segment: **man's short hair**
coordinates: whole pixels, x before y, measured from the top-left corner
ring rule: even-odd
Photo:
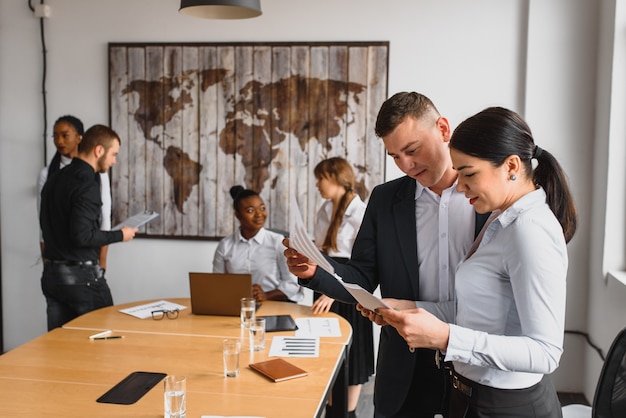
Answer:
[[[417,120],[421,119],[425,116],[432,114],[439,116],[439,112],[429,98],[419,93],[413,92],[399,92],[392,96],[383,103],[377,117],[375,128],[376,135],[381,138],[390,134],[409,116]]]
[[[82,139],[78,145],[78,149],[79,153],[88,153],[94,150],[99,145],[103,146],[105,152],[109,150],[115,140],[117,140],[121,146],[121,141],[118,134],[112,129],[104,125],[96,124],[89,128],[84,134]]]

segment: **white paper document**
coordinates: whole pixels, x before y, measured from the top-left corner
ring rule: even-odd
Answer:
[[[341,332],[338,318],[332,318],[316,317],[314,318],[296,318],[295,321],[299,329],[295,331],[295,335],[299,337],[306,336],[329,337],[341,337]]]
[[[152,315],[152,311],[163,310],[167,311],[176,310],[176,309],[181,310],[186,309],[186,306],[163,300],[154,302],[147,304],[139,305],[132,307],[118,310],[120,312],[142,319],[150,318]]]
[[[319,337],[274,336],[273,336],[268,357],[319,357]]]
[[[290,246],[313,261],[320,267],[335,277],[343,286],[357,301],[361,305],[369,310],[374,311],[378,308],[391,308],[380,299],[361,287],[357,284],[345,283],[340,276],[337,275],[333,267],[324,257],[309,237],[303,222],[295,196],[291,194],[290,210],[289,213]]]
[[[111,230],[118,230],[125,226],[134,228],[138,228],[142,226],[156,218],[160,215],[158,212],[150,211],[146,210],[136,214],[128,218],[127,219],[111,228]]]

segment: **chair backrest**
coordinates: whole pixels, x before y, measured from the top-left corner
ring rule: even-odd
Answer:
[[[277,233],[284,236],[284,237],[289,238],[290,235],[288,231],[275,228],[267,228],[267,230]]]
[[[594,397],[592,409],[592,417],[597,418],[621,418],[626,417],[626,327],[615,338],[609,350],[601,372],[599,380]]]

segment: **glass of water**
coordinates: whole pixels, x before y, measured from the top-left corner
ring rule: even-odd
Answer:
[[[249,331],[250,335],[250,344],[251,348],[255,351],[262,351],[265,347],[265,318],[255,318],[251,323]]]
[[[184,376],[168,375],[165,379],[164,388],[164,418],[186,418],[186,377]]]
[[[223,353],[224,375],[227,377],[237,377],[239,374],[239,359],[241,348],[241,343],[239,339],[224,339],[223,342]]]
[[[241,309],[240,313],[241,323],[245,328],[249,328],[251,321],[255,318],[256,300],[253,298],[241,298]]]

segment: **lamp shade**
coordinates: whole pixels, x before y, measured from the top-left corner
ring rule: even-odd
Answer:
[[[257,17],[262,14],[260,4],[260,0],[181,0],[179,12],[186,15],[197,17],[213,19],[241,19]]]

